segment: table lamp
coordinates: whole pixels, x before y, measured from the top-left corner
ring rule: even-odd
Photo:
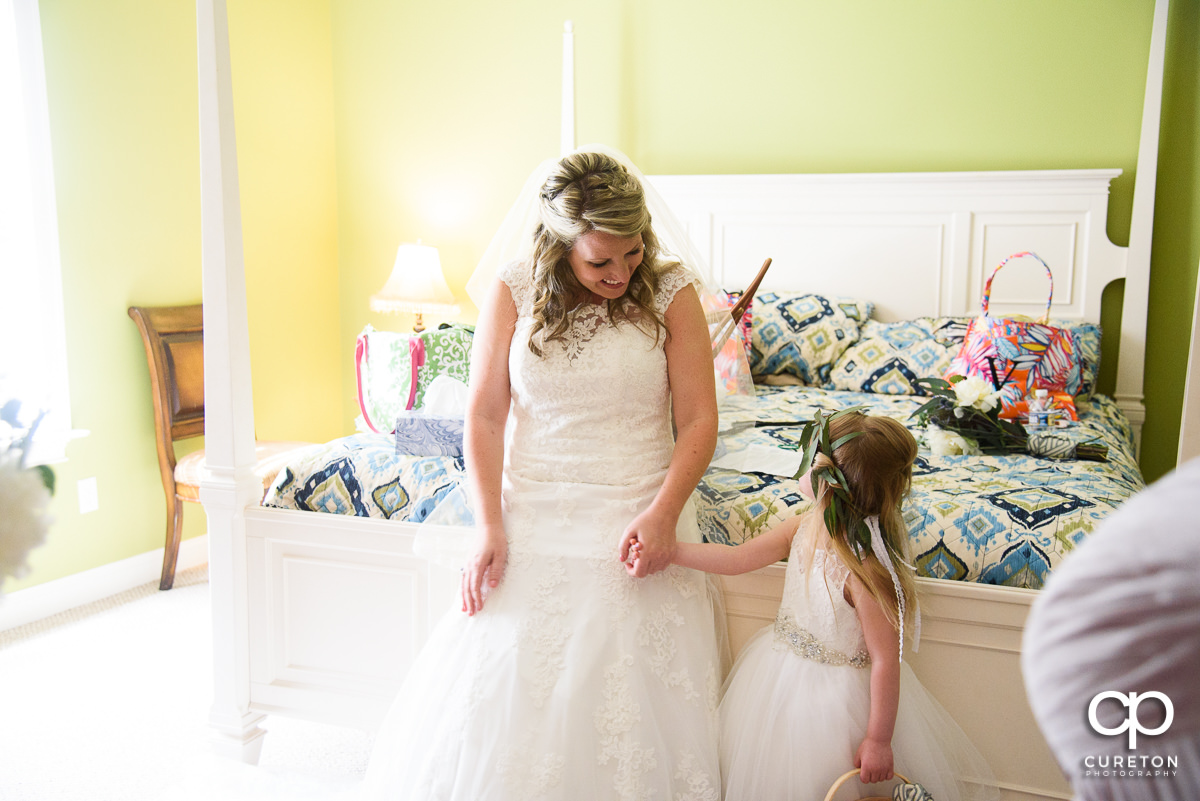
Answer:
[[[428,245],[405,243],[399,246],[391,274],[382,289],[371,296],[369,304],[371,310],[378,312],[411,312],[415,314],[414,333],[424,331],[423,314],[427,312],[449,314],[458,314],[459,308],[443,274],[437,249]]]

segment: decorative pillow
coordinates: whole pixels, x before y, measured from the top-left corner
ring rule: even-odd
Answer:
[[[926,317],[891,323],[869,320],[861,327],[858,341],[850,345],[834,365],[824,388],[888,394],[926,394],[914,382],[917,378],[942,376],[948,369],[964,338],[972,316]],[[1076,351],[1081,363],[1082,395],[1089,398],[1094,394],[1100,359],[1100,326],[1090,323],[1051,320],[1051,324],[1069,330],[1075,339]]]
[[[793,374],[809,385],[822,386],[828,381],[833,365],[849,346],[858,340],[860,327],[870,316],[874,304],[864,301],[845,298],[828,298],[813,294],[788,294],[765,293],[755,296],[757,307],[752,318],[750,367],[755,376]]]
[[[1074,336],[1077,356],[1081,364],[1081,384],[1080,395],[1089,399],[1094,395],[1098,378],[1100,362],[1101,329],[1099,325],[1088,323],[1067,323],[1063,321],[1051,322],[1055,325],[1068,328]]]
[[[850,346],[834,365],[825,388],[894,395],[924,395],[926,391],[915,383],[918,378],[939,377],[947,370],[958,347],[957,343],[939,341],[937,333],[947,331],[946,319],[918,318],[914,320],[886,323],[869,320],[862,326],[859,340]]]

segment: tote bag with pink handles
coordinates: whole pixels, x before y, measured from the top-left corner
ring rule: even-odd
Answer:
[[[1051,325],[1048,321],[1053,292],[1053,275],[1048,265],[1033,252],[1021,252],[1009,256],[996,267],[986,282],[982,299],[982,315],[970,321],[962,344],[946,375],[978,376],[1001,390],[1002,405],[1007,408],[1039,389],[1076,395],[1082,390],[1082,368],[1078,347],[1071,331]],[[1017,318],[992,317],[989,313],[992,282],[1002,267],[1017,258],[1033,258],[1044,267],[1050,285],[1045,314],[1037,321]]]

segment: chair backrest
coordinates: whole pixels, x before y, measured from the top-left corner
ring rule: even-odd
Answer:
[[[186,306],[162,307],[130,307],[127,311],[141,332],[149,366],[154,404],[156,431],[160,449],[164,448],[174,466],[173,449],[168,446],[171,441],[204,435],[203,317],[201,304]]]

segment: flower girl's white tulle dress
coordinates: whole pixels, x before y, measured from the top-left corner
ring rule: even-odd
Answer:
[[[585,307],[565,339],[548,342],[540,359],[528,350],[531,295],[527,279],[511,265],[500,273],[518,305],[518,321],[510,352],[511,403],[502,502],[510,555],[504,580],[473,618],[453,609],[433,632],[379,732],[363,789],[366,798],[420,801],[538,801],[542,799],[629,799],[667,801],[719,801],[716,713],[720,682],[712,611],[705,574],[677,567],[643,579],[629,578],[618,558],[618,545],[626,525],[651,502],[664,479],[674,448],[663,341],[625,321],[612,326],[603,305]],[[666,274],[656,300],[662,312],[689,279],[681,269]],[[690,503],[676,532],[681,541],[700,541]]]
[[[845,600],[842,590],[849,572],[835,556],[823,550],[815,551],[807,580],[803,570],[804,524],[793,539],[781,605],[775,625],[760,631],[744,649],[730,675],[720,707],[720,749],[726,801],[764,801],[768,799],[821,800],[835,779],[854,767],[855,754],[866,733],[870,709],[870,663],[863,632],[854,608]],[[907,664],[901,666],[899,713],[892,742],[895,770],[928,789],[936,801],[999,798],[994,786],[958,781],[958,777],[993,780],[986,762],[941,705],[921,685]],[[890,794],[885,785],[870,786],[875,795]],[[857,797],[843,786],[844,797]]]

